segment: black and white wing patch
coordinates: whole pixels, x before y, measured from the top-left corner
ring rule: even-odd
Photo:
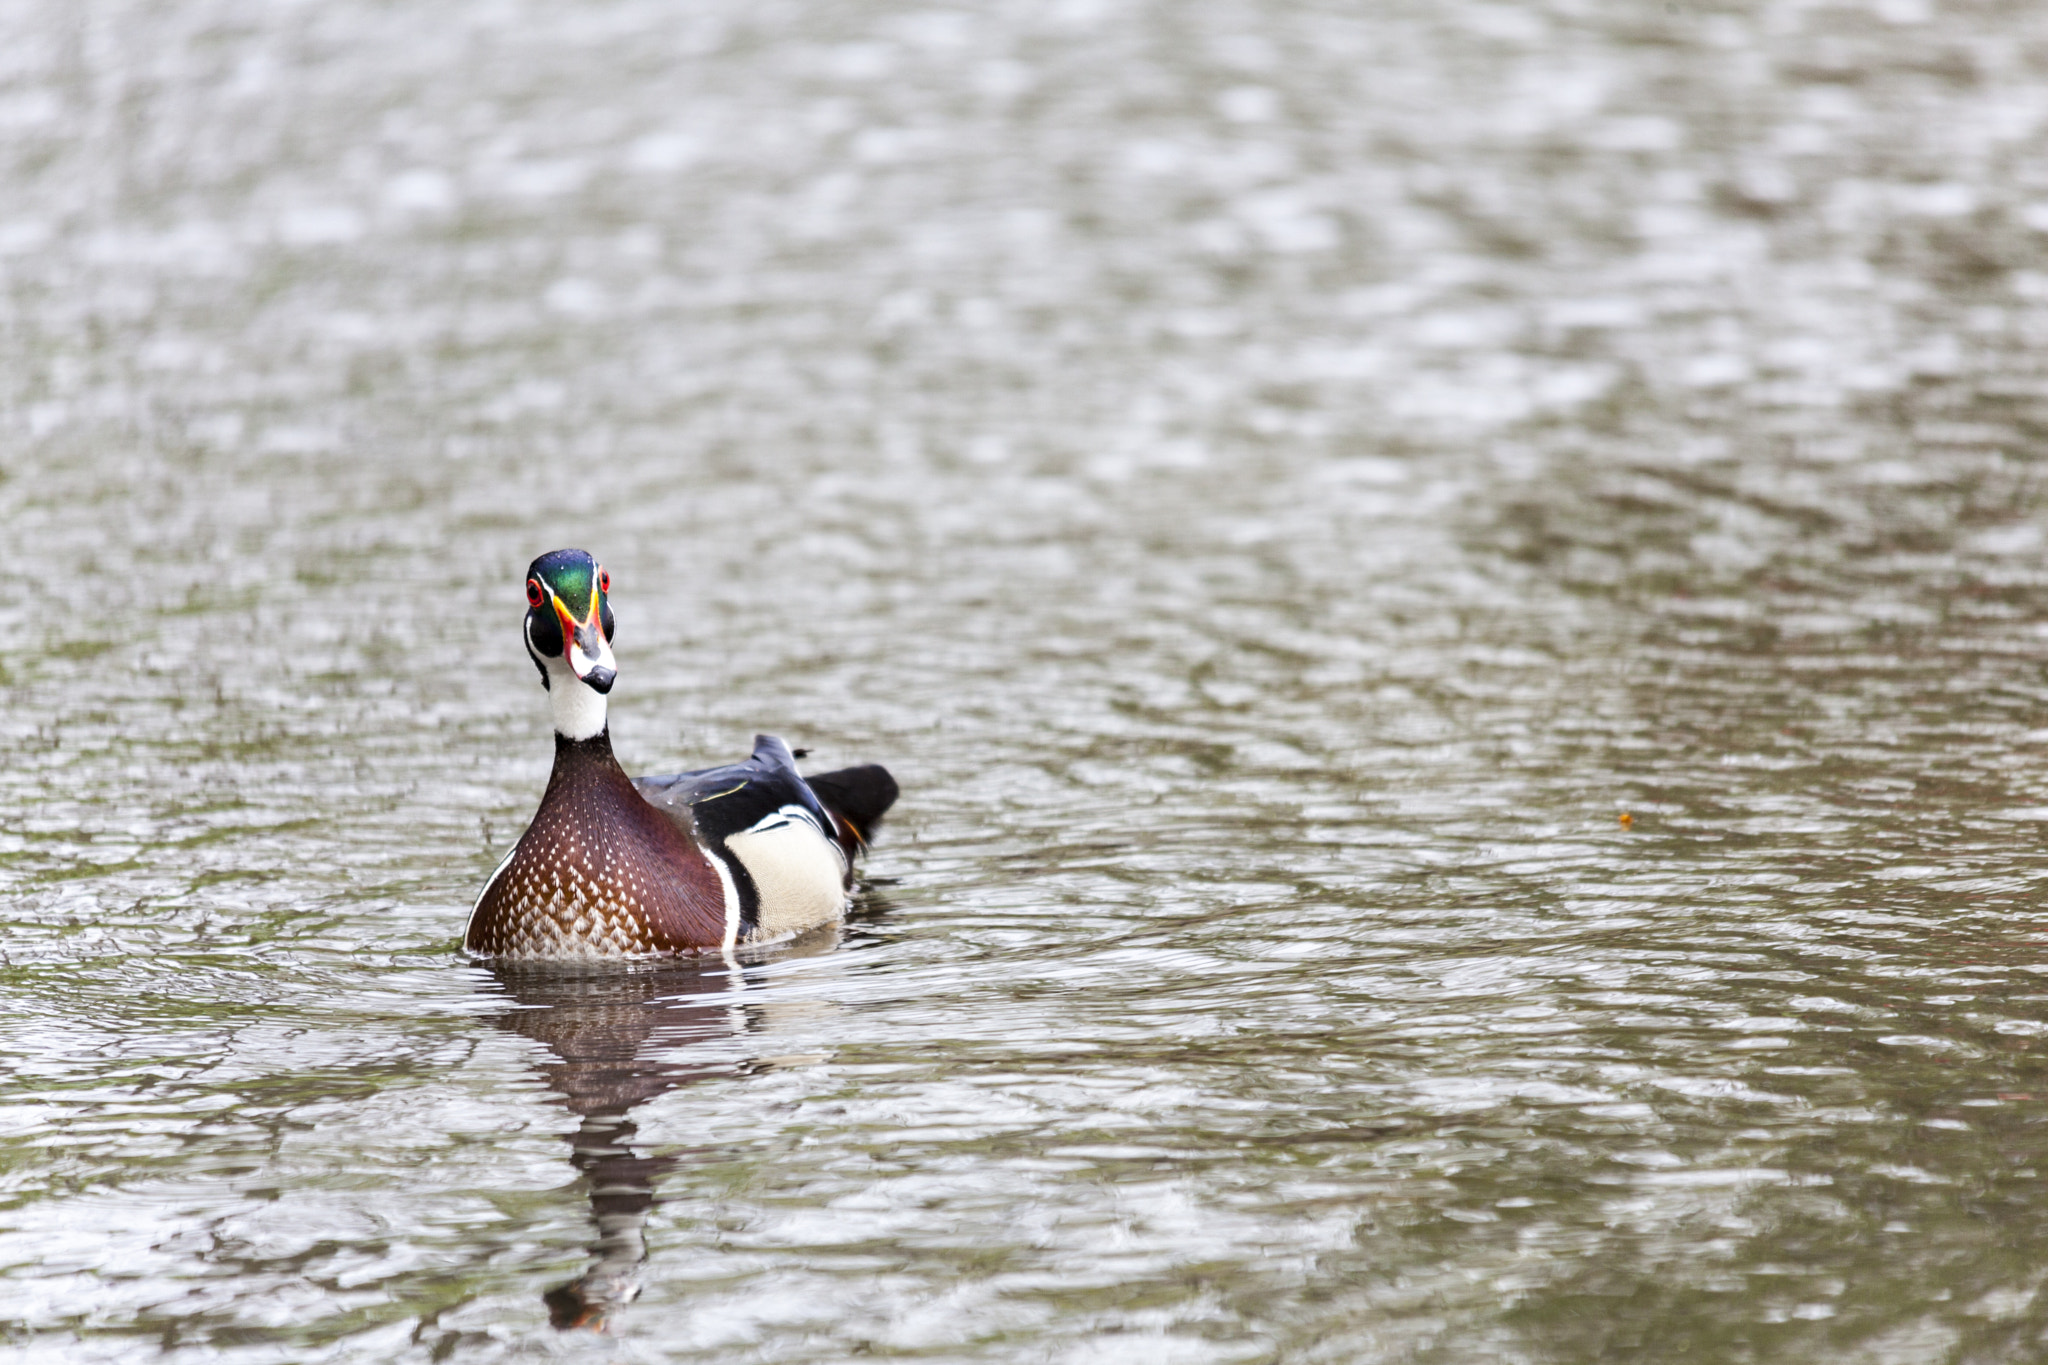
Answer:
[[[644,798],[690,828],[707,852],[724,865],[737,893],[737,941],[760,941],[783,938],[837,918],[844,910],[850,869],[833,820],[796,769],[793,756],[778,736],[758,735],[748,761],[677,775],[634,779]]]

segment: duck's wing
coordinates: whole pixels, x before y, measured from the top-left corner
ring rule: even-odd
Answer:
[[[672,776],[636,779],[636,786],[648,801],[690,831],[729,879],[735,939],[752,942],[780,940],[836,919],[843,914],[859,837],[846,822],[827,809],[796,769],[792,753],[779,737],[759,735],[750,758],[741,763]]]
[[[776,817],[808,819],[824,837],[840,844],[838,823],[796,769],[792,753],[778,736],[756,735],[751,756],[743,762],[673,775],[640,777],[632,780],[644,798],[690,828],[705,842],[719,848],[729,839]]]

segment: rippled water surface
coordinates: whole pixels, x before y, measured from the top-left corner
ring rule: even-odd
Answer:
[[[0,1059],[0,1356],[25,1362],[494,1360],[1172,1362],[2021,1362],[2048,1353],[2048,862],[2048,11],[2024,3],[1079,1],[944,8],[816,2],[15,0],[0,17]],[[490,970],[458,952],[468,902],[535,805],[551,754],[544,701],[516,634],[526,560],[565,543],[606,559],[621,623],[613,735],[635,771],[722,762],[771,729],[828,765],[884,761],[905,788],[845,933],[745,959],[592,973]]]

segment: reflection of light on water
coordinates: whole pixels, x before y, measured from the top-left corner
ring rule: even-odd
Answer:
[[[186,4],[78,17],[55,0],[0,19],[0,545],[13,650],[0,659],[0,1170],[11,1172],[0,1267],[31,1360],[175,1351],[239,1358],[505,1358],[530,1345],[549,1284],[613,1317],[624,1349],[688,1360],[987,1353],[1052,1358],[2026,1358],[2048,1323],[2028,1267],[2048,1261],[2031,1138],[2039,1037],[2042,579],[2044,13],[2024,6],[1121,4],[908,11],[878,5]],[[669,992],[525,1008],[451,955],[462,911],[547,778],[546,715],[515,637],[518,566],[568,541],[600,548],[623,586],[618,748],[641,771],[727,759],[759,728],[900,771],[907,796],[874,852],[901,908],[826,957],[765,959]]]
[[[691,1082],[814,1065],[829,1060],[829,1052],[774,1054],[754,1051],[753,1043],[830,1023],[838,1007],[828,998],[781,999],[768,983],[769,971],[804,964],[803,989],[817,990],[843,934],[835,925],[774,949],[745,951],[740,956],[631,964],[495,964],[488,979],[490,993],[507,995],[517,1008],[496,1018],[498,1026],[540,1044],[549,1054],[537,1064],[548,1085],[581,1121],[568,1139],[572,1163],[586,1185],[596,1237],[585,1273],[544,1295],[553,1326],[600,1330],[641,1292],[646,1220],[658,1201],[659,1182],[685,1162],[682,1156],[644,1154],[632,1114],[643,1105]]]

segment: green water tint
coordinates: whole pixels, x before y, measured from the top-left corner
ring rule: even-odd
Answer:
[[[208,0],[97,11],[37,4],[0,17],[0,554],[9,573],[0,784],[0,1299],[9,1361],[489,1361],[588,1353],[600,1318],[621,1361],[2032,1362],[2044,1335],[2044,740],[2045,18],[2033,8],[1068,4],[998,13],[840,5],[280,7]],[[726,762],[770,730],[830,767],[881,761],[904,783],[845,934],[748,958],[602,974],[493,972],[456,951],[468,904],[537,803],[551,759],[547,705],[519,637],[521,573],[539,552],[573,543],[600,556],[628,614],[611,730],[631,772]]]

